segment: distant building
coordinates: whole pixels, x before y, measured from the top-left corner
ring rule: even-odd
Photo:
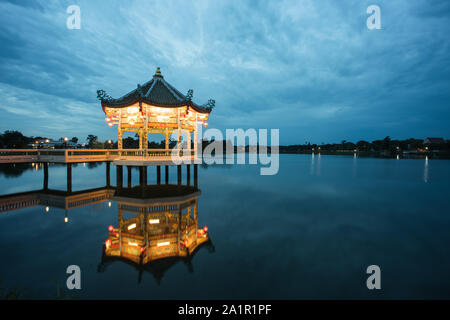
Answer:
[[[426,139],[425,137],[423,144],[426,145],[438,145],[445,144],[445,140],[442,138],[435,138],[427,137]]]

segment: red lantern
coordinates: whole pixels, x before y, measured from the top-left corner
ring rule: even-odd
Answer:
[[[204,232],[207,232],[208,231],[208,227],[206,226],[203,228]]]
[[[111,224],[108,228],[108,229],[111,233],[114,229],[114,228]]]

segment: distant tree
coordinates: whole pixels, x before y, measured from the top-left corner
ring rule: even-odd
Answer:
[[[28,144],[32,141],[32,138],[29,138],[23,135],[21,132],[17,131],[13,131],[7,130],[1,135],[0,136],[0,147],[11,148],[26,148]]]
[[[78,142],[78,138],[76,137],[72,137],[71,141],[74,143],[77,143]]]
[[[95,135],[89,134],[86,139],[88,142],[88,146],[91,147],[95,145],[98,141],[98,137]]]

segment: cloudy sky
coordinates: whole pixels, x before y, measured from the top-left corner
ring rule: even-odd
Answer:
[[[166,80],[182,92],[194,88],[194,101],[201,104],[212,98],[216,100],[216,106],[210,118],[210,128],[279,128],[281,144],[335,142],[379,139],[388,135],[397,138],[436,136],[450,138],[450,1],[366,0],[242,1],[238,0],[190,1],[50,1],[0,0],[0,130],[19,130],[28,135],[53,137],[76,136],[83,140],[89,134],[96,134],[102,139],[116,138],[116,131],[107,126],[95,91],[102,88],[113,97],[119,97],[150,79],[159,65]],[[371,3],[381,7],[381,30],[368,30],[366,9]],[[66,27],[67,7],[74,4],[81,8],[81,30],[70,30]]]

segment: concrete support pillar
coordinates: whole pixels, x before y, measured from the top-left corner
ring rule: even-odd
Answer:
[[[157,170],[157,184],[160,185],[161,183],[161,166],[158,165],[156,168]]]
[[[106,186],[109,187],[110,187],[110,168],[111,164],[108,160],[108,162],[106,162]]]
[[[148,168],[149,167],[145,166],[143,168],[143,177],[144,185],[148,185],[148,178],[147,176],[148,172]]]
[[[144,184],[144,169],[143,171],[144,167],[143,166],[139,166],[139,180],[140,186],[143,186]]]
[[[180,185],[181,185],[182,181],[182,167],[183,166],[179,165],[177,167],[177,184]]]
[[[169,184],[169,166],[166,165],[165,168],[165,184]]]
[[[67,192],[70,193],[72,192],[72,165],[71,163],[67,163]]]
[[[191,174],[190,173],[191,169],[191,165],[189,163],[186,167],[187,171],[187,186],[190,186],[190,178]]]
[[[127,187],[130,188],[132,187],[132,166],[127,166],[127,175],[128,183]]]
[[[123,166],[117,165],[116,168],[116,186],[118,189],[122,189],[123,185]]]
[[[48,190],[48,162],[45,162],[44,165],[44,179],[43,188],[44,190]]]
[[[198,164],[194,164],[194,187],[197,188],[198,188]]]

